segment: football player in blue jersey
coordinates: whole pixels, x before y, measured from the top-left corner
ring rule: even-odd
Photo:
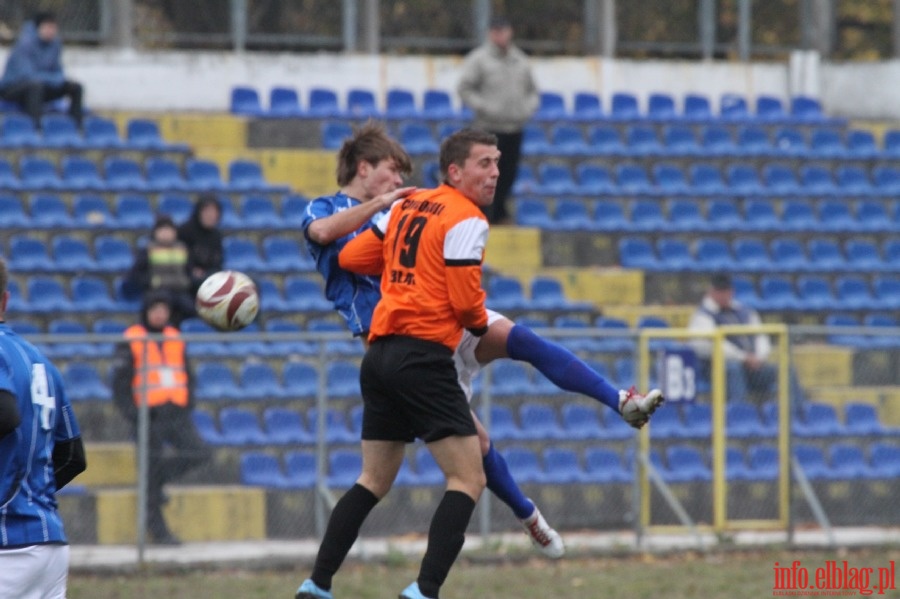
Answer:
[[[23,599],[63,599],[66,595],[69,554],[63,523],[57,508],[56,492],[87,468],[79,427],[63,386],[62,378],[57,369],[32,345],[14,333],[4,320],[10,295],[7,289],[9,274],[5,262],[0,257],[0,597]]]

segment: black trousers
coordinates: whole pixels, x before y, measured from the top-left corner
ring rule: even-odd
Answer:
[[[166,483],[176,480],[188,472],[210,461],[213,453],[199,435],[192,419],[190,409],[184,408],[171,404],[150,408],[150,418],[148,456],[149,467],[147,524],[150,531],[155,534],[163,534],[168,530],[162,515],[162,509],[164,502],[163,488]]]
[[[498,137],[498,148],[501,153],[498,167],[499,175],[493,203],[489,206],[482,208],[491,225],[504,222],[508,218],[507,202],[517,175],[520,159],[523,135],[520,131],[512,133],[504,133],[492,132]]]
[[[25,112],[31,116],[37,128],[41,126],[40,120],[44,110],[44,103],[68,96],[70,102],[69,113],[80,128],[83,118],[83,89],[80,83],[67,80],[59,85],[51,85],[35,81],[14,84],[0,90],[0,98],[19,104]]]

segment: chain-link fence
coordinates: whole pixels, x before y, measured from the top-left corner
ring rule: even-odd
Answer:
[[[492,364],[477,381],[475,406],[515,478],[560,532],[634,530],[636,540],[642,531],[673,525],[684,531],[809,526],[897,525],[897,511],[891,507],[900,479],[900,386],[896,327],[812,327],[792,329],[790,336],[773,334],[775,366],[791,355],[791,369],[738,401],[728,393],[730,371],[717,381],[714,369],[708,373],[694,339],[675,329],[663,331],[584,327],[546,330],[619,388],[650,385],[663,387],[670,398],[644,433],[636,434],[615,412],[586,397],[563,391],[527,364],[505,360]],[[186,541],[319,538],[333,501],[354,482],[362,467],[358,440],[362,413],[357,379],[363,346],[340,333],[186,334],[196,390],[194,422],[213,455],[208,463],[167,486],[164,514],[173,533]],[[135,446],[135,428],[114,407],[109,377],[110,357],[120,336],[34,336],[63,372],[88,448],[89,469],[61,495],[62,510],[73,544],[136,544],[141,473],[147,471]],[[443,478],[423,445],[411,445],[394,489],[372,515],[363,535],[390,536],[424,532],[443,489]],[[508,508],[492,496],[481,504],[469,532],[489,534],[519,530],[519,524]],[[793,397],[792,380],[797,380],[802,398]],[[790,461],[795,463],[788,488],[786,479]]]

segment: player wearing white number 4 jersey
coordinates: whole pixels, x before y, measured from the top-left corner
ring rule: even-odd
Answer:
[[[54,494],[85,469],[86,465],[79,427],[65,393],[59,372],[35,347],[14,333],[4,321],[9,298],[7,289],[8,275],[5,262],[0,258],[0,597],[22,599],[60,599],[65,597],[69,557],[67,541]]]

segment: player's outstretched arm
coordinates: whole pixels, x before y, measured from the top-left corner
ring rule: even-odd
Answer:
[[[340,267],[354,273],[364,275],[380,275],[384,268],[383,245],[382,240],[383,236],[376,233],[377,229],[371,229],[357,236],[347,243],[340,252],[338,258]]]
[[[369,201],[361,203],[346,210],[342,210],[327,216],[313,220],[308,226],[306,234],[310,240],[320,245],[328,245],[336,240],[357,230],[364,225],[378,213],[388,208],[397,200],[406,196],[415,191],[417,187],[403,187],[381,195]]]

